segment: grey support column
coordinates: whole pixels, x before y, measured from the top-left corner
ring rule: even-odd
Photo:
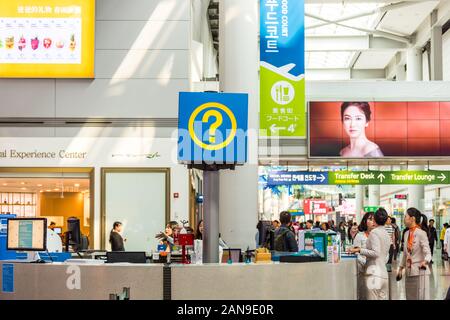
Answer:
[[[227,92],[233,92],[248,93],[249,97],[248,124],[249,129],[248,146],[248,164],[241,167],[236,167],[236,171],[222,170],[220,174],[220,230],[223,239],[230,247],[246,249],[247,247],[254,248],[255,244],[256,225],[258,220],[258,168],[259,86],[258,74],[259,66],[258,36],[259,26],[259,13],[258,0],[220,0],[219,7],[220,16],[219,25],[219,44],[220,48],[219,61],[219,71],[220,90]]]
[[[436,26],[431,29],[431,81],[443,81],[443,56],[442,33],[442,26]]]
[[[422,212],[424,211],[425,186],[421,185],[412,185],[408,186],[408,208],[410,207],[414,207],[418,209]],[[424,170],[424,166],[409,166],[408,170],[416,170],[420,171]]]
[[[361,211],[363,210],[364,202],[364,186],[362,185],[357,185],[355,186],[356,190],[356,194],[355,199],[356,197],[355,214],[356,212],[355,218],[356,216],[356,222],[359,224],[362,218]]]
[[[406,80],[409,81],[421,81],[423,80],[422,63],[422,52],[421,48],[420,48],[412,47],[414,48],[409,48],[407,51],[407,63]]]
[[[369,195],[368,207],[369,206],[379,206],[380,204],[380,185],[369,185],[369,191],[368,189]]]
[[[204,222],[203,245],[203,263],[219,263],[219,188],[219,171],[204,171],[203,177],[204,181]]]

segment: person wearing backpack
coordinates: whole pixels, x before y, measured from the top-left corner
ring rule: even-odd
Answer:
[[[280,218],[281,226],[275,230],[274,237],[274,246],[273,250],[281,252],[298,252],[298,244],[295,238],[295,235],[290,228],[291,220],[291,214],[285,210],[280,213]]]

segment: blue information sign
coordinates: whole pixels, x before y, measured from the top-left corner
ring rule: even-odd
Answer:
[[[13,293],[14,291],[14,264],[3,264],[2,271],[2,292],[7,293]]]
[[[232,164],[244,164],[247,160],[247,140],[248,118],[248,94],[218,93],[180,92],[179,97],[178,154],[178,160],[183,163]]]
[[[306,137],[306,109],[305,86],[305,51],[304,0],[260,0],[260,136],[296,137]]]
[[[312,184],[316,185],[319,184],[328,185],[328,172],[312,172],[290,171],[278,171],[274,172],[270,172],[268,176],[267,185],[305,185]]]

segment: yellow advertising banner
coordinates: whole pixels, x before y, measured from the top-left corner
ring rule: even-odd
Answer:
[[[94,78],[95,34],[95,0],[9,0],[0,2],[0,77],[9,78]]]

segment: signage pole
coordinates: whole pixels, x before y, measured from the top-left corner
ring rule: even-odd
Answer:
[[[203,243],[203,263],[219,263],[219,194],[220,176],[219,171],[205,171],[203,172],[204,192],[204,220]]]

